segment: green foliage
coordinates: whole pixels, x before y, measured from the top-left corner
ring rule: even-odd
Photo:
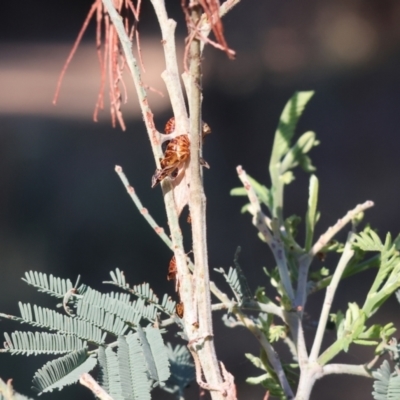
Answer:
[[[260,358],[248,353],[246,353],[245,356],[255,367],[260,369],[264,371],[261,375],[254,377],[250,377],[246,379],[246,382],[252,385],[260,384],[269,391],[270,396],[283,400],[287,399],[276,375],[273,369],[270,365],[267,357],[264,351],[261,350]],[[293,378],[294,368],[297,368],[297,365],[284,365],[285,372]]]
[[[380,263],[378,272],[364,303],[363,308],[364,312],[369,316],[373,315],[377,310],[400,286],[400,254],[396,247],[396,243],[393,242],[389,233],[387,235],[384,243],[382,243],[378,235],[368,227],[356,237],[355,246],[366,252],[372,251],[375,252],[380,252]]]
[[[258,198],[261,203],[268,207],[269,210],[272,210],[273,206],[273,201],[270,190],[266,186],[259,183],[253,178],[251,176],[247,175],[250,182],[255,191]],[[230,194],[232,196],[247,196],[247,192],[245,188],[241,187],[231,189]],[[245,212],[248,210],[242,208],[241,212]]]
[[[317,178],[315,175],[311,175],[310,179],[309,192],[308,208],[305,221],[306,223],[306,231],[305,250],[309,251],[312,245],[314,229],[319,217],[319,213],[317,212],[318,192],[319,183]]]
[[[142,328],[140,324],[160,322],[158,311],[166,312],[170,318],[173,314],[175,305],[166,294],[161,303],[148,284],[143,284],[129,289],[129,293],[102,293],[83,285],[78,289],[74,289],[70,281],[31,271],[23,280],[40,291],[54,297],[62,298],[65,314],[35,305],[19,303],[21,317],[4,314],[0,314],[4,318],[44,329],[56,331],[57,333],[16,331],[10,334],[6,333],[3,352],[27,355],[48,354],[52,355],[61,354],[65,355],[47,363],[35,373],[32,386],[40,393],[50,392],[76,382],[82,374],[91,371],[97,364],[99,369],[98,380],[103,389],[115,399],[124,399],[145,400],[151,398],[151,390],[155,385],[164,386],[170,376],[169,353],[159,329],[150,325]],[[123,277],[123,272],[110,273],[121,288],[129,288]],[[179,360],[176,356],[174,368],[179,368]],[[188,373],[182,382],[189,379]],[[114,341],[110,341],[108,336],[114,337]],[[131,299],[132,294],[136,296],[136,300]],[[189,363],[184,359],[187,368]]]
[[[73,287],[72,282],[68,279],[63,279],[59,278],[39,272],[33,271],[25,272],[25,278],[21,279],[33,287],[36,287],[39,292],[42,292],[58,298],[64,298],[65,294],[69,292]]]
[[[303,112],[305,107],[312,96],[314,92],[296,92],[286,105],[281,115],[277,130],[276,130],[269,168],[271,180],[271,189],[259,183],[248,175],[249,180],[251,185],[255,191],[260,202],[266,206],[273,218],[278,218],[280,222],[283,222],[283,216],[282,212],[283,204],[283,192],[284,186],[292,182],[294,178],[292,170],[299,165],[307,172],[312,172],[315,170],[307,153],[315,146],[319,144],[315,136],[315,132],[306,132],[292,145],[292,141],[298,121]],[[316,209],[316,198],[318,190],[318,185],[313,177],[310,186],[310,214],[307,220],[308,242],[312,237],[313,225],[317,221]],[[238,196],[247,196],[247,191],[243,188],[235,188],[231,190],[231,195]],[[242,208],[242,212],[248,211],[249,203]]]
[[[174,348],[168,343],[167,345],[168,355],[170,366],[171,374],[168,380],[162,389],[170,393],[175,394],[178,398],[183,396],[184,390],[191,382],[195,380],[195,368],[190,354],[186,346],[179,345]]]
[[[400,286],[400,235],[393,241],[389,233],[383,242],[368,225],[363,231],[356,233],[364,214],[365,206],[358,206],[344,217],[345,223],[352,223],[352,232],[345,245],[333,239],[333,235],[346,224],[340,220],[315,242],[315,228],[319,219],[318,204],[319,180],[314,174],[310,176],[307,210],[304,219],[294,215],[284,218],[284,187],[294,180],[293,168],[300,167],[310,174],[316,170],[308,155],[311,149],[318,144],[314,132],[306,132],[294,141],[297,123],[313,92],[297,92],[289,101],[282,112],[275,136],[269,167],[271,187],[265,186],[246,174],[239,175],[244,187],[231,189],[232,196],[248,196],[251,203],[244,205],[241,211],[252,214],[252,221],[259,231],[258,235],[272,250],[276,264],[264,269],[272,287],[276,288],[280,305],[288,314],[283,317],[285,325],[275,324],[275,315],[259,312],[252,320],[270,344],[282,339],[287,344],[295,361],[297,357],[297,327],[292,328],[290,312],[300,305],[301,318],[305,301],[301,295],[301,284],[305,289],[305,297],[332,284],[331,290],[335,290],[340,280],[373,268],[377,268],[377,274],[362,306],[350,301],[345,312],[338,311],[330,316],[335,325],[337,337],[335,342],[320,353],[323,331],[318,326],[319,342],[313,355],[321,366],[325,365],[341,352],[348,352],[351,345],[373,346],[378,357],[388,350],[387,345],[396,330],[393,323],[368,325],[368,320]],[[277,379],[276,375],[263,350],[259,358],[247,355],[253,364],[264,371],[262,375],[247,379],[250,384],[261,384],[269,390],[269,394],[280,398],[283,394],[282,381]],[[384,365],[377,376],[374,395],[376,399],[399,399],[400,393],[397,389],[397,376]],[[324,266],[310,271],[309,267],[315,255],[324,263],[327,253],[343,253],[339,263],[331,272]],[[240,306],[240,293],[236,275],[231,270],[225,276]],[[261,308],[272,301],[266,296],[264,287],[259,287],[254,295]],[[302,219],[305,225],[305,245],[297,244],[297,236]],[[260,206],[268,208],[268,213],[264,214]],[[327,311],[323,320],[325,326],[327,322]],[[400,365],[396,364],[396,371],[400,371]],[[295,340],[290,341],[290,333]],[[370,257],[369,252],[377,253]],[[230,326],[236,326],[231,320]],[[289,293],[298,291],[293,296]],[[330,303],[326,309],[330,311]]]
[[[374,400],[398,400],[400,397],[400,376],[397,371],[392,373],[390,369],[389,361],[384,360],[381,366],[377,371],[373,372],[373,376],[375,379],[373,386],[374,387],[373,396]]]
[[[140,285],[133,286],[132,289],[126,281],[123,272],[117,268],[115,271],[110,272],[111,278],[112,276],[112,281],[107,281],[103,283],[111,284],[117,286],[122,289],[127,291],[150,304],[153,308],[149,307],[149,308],[146,314],[151,321],[152,311],[155,317],[156,309],[161,311],[170,316],[173,316],[175,313],[175,307],[176,303],[170,299],[168,295],[164,295],[162,302],[160,303],[157,296],[150,287],[148,283],[144,283]]]
[[[16,331],[11,334],[11,338],[8,333],[4,333],[5,340],[4,345],[4,349],[0,352],[8,352],[12,354],[32,355],[45,354],[55,354],[68,353],[77,350],[87,349],[87,343],[80,340],[77,336],[57,334],[52,334],[45,332],[24,332]]]
[[[229,267],[228,274],[226,274],[223,268],[215,268],[214,270],[217,272],[221,273],[230,287],[238,303],[238,304],[242,304],[244,296],[243,289],[243,285],[239,279],[239,277],[236,269],[231,267]]]
[[[86,349],[83,349],[78,351],[74,351],[62,357],[47,363],[35,373],[33,380],[33,388],[41,394],[45,392],[51,392],[55,389],[61,390],[64,386],[72,384],[78,381],[81,375],[90,371],[96,366],[97,362],[96,358],[92,356],[88,356]]]

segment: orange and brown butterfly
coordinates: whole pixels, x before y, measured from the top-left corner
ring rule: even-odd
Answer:
[[[167,278],[168,282],[170,280],[174,280],[176,279],[177,269],[175,256],[173,256],[170,261],[168,271]]]
[[[178,316],[178,317],[182,319],[184,315],[184,303],[182,302],[178,303],[177,302],[175,309],[176,313]]]
[[[188,135],[179,135],[168,142],[164,153],[164,157],[160,159],[160,164],[161,168],[157,168],[152,178],[152,183],[151,187],[154,188],[159,183],[167,177],[173,181],[177,176],[181,167],[183,167],[185,162],[190,158],[190,141]],[[166,134],[172,134],[175,130],[175,118],[171,117],[167,122],[164,130]],[[203,137],[212,132],[207,123],[203,123]],[[207,162],[202,159],[200,161],[201,165],[209,168]]]

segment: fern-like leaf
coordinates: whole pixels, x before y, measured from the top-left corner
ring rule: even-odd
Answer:
[[[98,364],[99,370],[98,379],[97,379],[101,387],[107,392],[109,392],[109,375],[107,363],[106,351],[104,347],[100,346],[98,350]]]
[[[374,390],[372,394],[375,400],[398,400],[400,397],[400,376],[395,372],[391,374],[389,362],[386,360],[384,360],[381,366],[377,371],[373,372],[373,376],[375,379],[373,386]]]
[[[90,288],[88,288],[84,295],[79,302],[86,303],[85,307],[93,308],[91,307],[103,309],[106,312],[114,315],[126,323],[135,326],[139,324],[144,315],[148,316],[148,311],[146,308],[145,301],[141,299],[131,302],[131,296],[127,293],[116,293],[112,292],[109,294],[99,292]]]
[[[367,251],[376,251],[381,252],[384,248],[384,246],[381,241],[378,235],[372,229],[368,228],[368,229],[358,234],[355,239],[354,244],[362,250]]]
[[[288,102],[285,107],[281,115],[277,130],[275,136],[271,158],[270,163],[270,168],[275,166],[280,160],[289,150],[291,140],[294,134],[297,123],[304,109],[314,92],[296,92]]]
[[[137,329],[137,334],[140,341],[142,347],[142,351],[147,365],[149,377],[153,380],[156,381],[160,380],[158,378],[157,369],[151,349],[151,348],[144,331],[143,330],[139,325]]]
[[[169,299],[169,296],[165,295],[161,304],[158,297],[150,287],[149,283],[144,283],[140,285],[136,285],[131,288],[126,282],[123,273],[118,269],[114,272],[110,272],[111,278],[112,276],[112,281],[102,282],[105,283],[112,284],[117,286],[124,290],[128,291],[132,294],[136,296],[140,299],[144,300],[151,306],[143,310],[143,317],[147,319],[152,322],[155,320],[157,312],[156,308],[170,316],[173,316],[175,313],[175,302]]]
[[[118,349],[117,353],[119,373],[121,380],[122,397],[127,400],[133,399],[133,394],[134,392],[131,377],[131,370],[130,359],[129,348],[128,344],[126,340],[123,336],[118,336]]]
[[[129,327],[129,326],[125,324],[123,320],[116,316],[112,314],[108,313],[103,309],[91,303],[82,300],[78,302],[77,311],[77,318],[88,322],[100,328],[117,336],[125,333]]]
[[[52,334],[45,332],[24,332],[16,331],[11,334],[11,338],[7,333],[4,333],[5,339],[4,345],[5,349],[0,352],[7,352],[13,354],[37,355],[38,354],[59,354],[66,353],[87,348],[87,344],[75,336],[70,335]]]
[[[116,272],[112,271],[110,273],[113,283],[122,288],[129,288],[129,285],[126,281],[124,273],[117,268],[115,271]]]
[[[99,349],[99,361],[100,371],[99,382],[114,400],[150,400],[151,382],[148,376],[147,365],[145,361],[141,344],[137,333],[133,334],[131,333],[125,337],[122,336],[118,337],[118,349],[116,354],[109,346],[105,351],[103,347]]]
[[[63,279],[55,277],[52,275],[49,276],[46,274],[34,271],[25,272],[25,278],[22,278],[22,280],[38,289],[39,292],[43,292],[55,297],[59,298],[63,298],[66,293],[73,288],[72,282],[68,279]]]
[[[134,399],[137,400],[150,400],[151,396],[150,394],[151,386],[151,382],[148,376],[147,367],[137,332],[136,334],[131,334],[126,337],[126,340],[129,347],[130,362],[131,368],[131,380],[133,389]]]
[[[73,318],[67,316],[56,312],[50,309],[44,308],[34,305],[32,314],[32,308],[30,304],[24,304],[19,301],[19,305],[21,314],[21,318],[14,317],[14,319],[27,323],[33,326],[44,328],[52,330],[56,330],[60,333],[75,335],[81,339],[90,341],[98,344],[102,344],[102,331],[88,322]]]
[[[111,347],[107,347],[106,351],[105,349],[107,378],[109,384],[109,388],[108,392],[113,399],[114,400],[124,400],[122,393],[121,379],[119,371],[118,360],[117,354],[113,350]]]
[[[37,371],[33,379],[33,388],[39,392],[39,394],[46,392],[50,392],[56,389],[61,390],[64,386],[72,384],[78,381],[81,375],[90,371],[96,366],[97,359],[91,356],[88,356],[86,350],[84,349],[79,351],[76,351],[65,356],[49,362],[44,365],[41,369]]]
[[[160,383],[165,382],[169,378],[170,374],[169,364],[168,357],[168,353],[159,329],[150,326],[145,329],[147,339],[151,349],[157,371],[157,381]]]
[[[241,283],[239,279],[238,274],[235,268],[230,267],[227,275],[225,271],[223,268],[215,269],[215,271],[221,273],[230,287],[235,296],[238,303],[241,304],[243,300],[244,295],[242,290]]]
[[[179,345],[173,348],[169,342],[167,345],[168,356],[170,365],[171,374],[165,386],[161,387],[166,391],[177,395],[183,397],[184,390],[191,382],[195,380],[195,368],[190,354],[186,346]]]

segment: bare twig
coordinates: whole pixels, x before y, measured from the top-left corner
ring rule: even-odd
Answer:
[[[327,245],[332,238],[348,223],[360,213],[373,206],[375,204],[371,201],[366,201],[366,202],[358,205],[352,210],[349,211],[343,218],[338,220],[335,225],[331,226],[318,240],[313,246],[308,253],[301,257],[299,264],[299,274],[297,288],[296,299],[295,303],[297,307],[305,308],[308,274],[309,268],[313,258],[323,247]]]
[[[113,399],[96,381],[91,375],[87,373],[83,373],[79,378],[79,382],[84,386],[85,386],[91,390],[94,395],[101,400],[113,400]]]
[[[309,359],[310,363],[316,362],[317,358],[318,358],[330,311],[333,301],[334,296],[344,270],[354,254],[354,250],[352,248],[352,244],[354,240],[354,235],[351,231],[348,236],[344,250],[335,271],[331,282],[327,288],[323,305],[315,337]]]
[[[365,377],[370,378],[373,376],[366,365],[362,365],[340,364],[328,364],[323,367],[323,374],[324,376],[332,374],[347,374],[361,376]]]
[[[136,206],[145,219],[154,230],[171,250],[173,250],[173,246],[171,240],[166,234],[163,228],[159,226],[150,214],[146,208],[144,208],[133,187],[129,183],[129,182],[120,166],[116,166],[115,170],[120,178],[128,193]]]

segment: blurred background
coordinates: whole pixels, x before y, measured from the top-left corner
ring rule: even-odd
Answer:
[[[224,18],[226,38],[237,54],[235,62],[213,48],[207,48],[204,55],[204,97],[203,116],[214,132],[205,140],[204,157],[212,168],[205,171],[208,214],[210,268],[230,267],[238,244],[243,248],[239,260],[252,288],[267,286],[267,295],[276,296],[261,268],[274,266],[268,248],[258,239],[248,214],[239,214],[245,198],[230,198],[229,189],[240,185],[234,168],[240,164],[252,176],[269,186],[268,165],[273,137],[280,113],[295,90],[316,90],[315,94],[300,122],[298,133],[313,129],[322,143],[310,153],[320,180],[319,208],[321,215],[317,235],[359,203],[372,199],[377,205],[367,213],[367,219],[383,238],[388,230],[397,235],[400,223],[399,199],[400,53],[400,2],[392,0],[246,0],[240,4]],[[3,2],[0,21],[0,312],[19,315],[17,301],[54,306],[54,301],[27,286],[20,279],[27,270],[35,270],[73,280],[81,273],[83,282],[103,291],[111,290],[100,283],[109,278],[109,271],[117,267],[124,271],[131,285],[149,281],[156,293],[175,295],[173,285],[165,280],[171,253],[138,213],[114,171],[115,164],[121,165],[144,204],[161,226],[167,227],[160,188],[151,189],[150,184],[155,165],[129,75],[125,74],[129,99],[122,109],[128,130],[112,128],[107,104],[97,123],[91,121],[101,79],[95,45],[95,23],[91,23],[65,77],[57,106],[51,104],[60,72],[92,1],[43,0],[39,2]],[[245,377],[261,375],[242,354],[246,352],[258,355],[259,348],[255,339],[242,328],[230,329],[224,327],[218,314],[215,318],[217,355],[236,377],[239,399],[263,399],[263,388],[247,386]],[[140,24],[146,84],[166,93],[160,75],[164,66],[159,30],[150,3],[144,0]],[[331,376],[317,382],[311,399],[371,399],[372,380],[344,376]],[[0,376],[4,379],[13,378],[16,389],[28,395],[32,374],[49,358],[0,355]],[[374,275],[374,271],[343,281],[332,310],[344,309],[349,301],[362,303]],[[295,170],[296,180],[286,190],[286,214],[304,215],[307,203],[308,175]],[[151,92],[149,99],[159,131],[172,114],[168,99]],[[186,34],[179,1],[168,1],[169,13],[178,21],[177,42],[181,55]],[[308,303],[309,324],[307,334],[312,339],[324,293],[317,293]],[[392,298],[373,321],[394,321],[400,328],[400,305]],[[371,360],[371,350],[354,346],[340,361],[358,364]],[[92,394],[77,385],[43,397],[90,399]],[[0,332],[18,330],[21,326],[2,320]],[[314,267],[335,267],[336,256],[329,256],[324,264],[316,262]],[[193,384],[188,390],[187,399],[198,399],[198,389]],[[222,277],[213,271],[212,278],[221,288],[226,288]],[[153,398],[173,399],[158,391]],[[326,343],[334,339],[334,333],[328,333]]]

